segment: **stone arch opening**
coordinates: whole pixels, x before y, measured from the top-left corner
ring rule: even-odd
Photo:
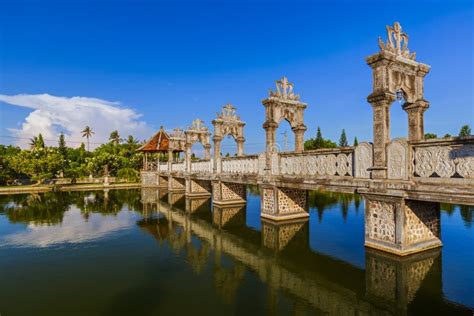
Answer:
[[[185,131],[186,147],[185,153],[186,159],[186,170],[189,171],[191,170],[191,166],[192,150],[194,144],[199,143],[204,147],[204,153],[203,157],[206,161],[210,159],[210,151],[211,147],[210,140],[210,133],[208,129],[204,124],[204,121],[200,120],[201,119],[197,119],[193,121],[191,126]]]
[[[286,120],[289,124],[294,134],[294,152],[302,152],[304,149],[304,134],[307,128],[304,124],[304,111],[308,105],[302,102],[301,103],[299,95],[293,93],[293,84],[289,82],[286,77],[282,77],[280,80],[276,81],[276,90],[269,93],[269,97],[262,102],[265,107],[266,113],[266,120],[262,127],[266,130],[266,150],[267,154],[275,153],[278,150],[276,140],[277,135],[276,131],[281,124],[281,121]]]
[[[408,120],[408,141],[419,141],[424,139],[424,113],[429,106],[429,102],[424,99],[424,78],[429,72],[431,66],[415,61],[416,54],[408,50],[408,35],[403,32],[399,23],[395,22],[394,26],[387,26],[387,39],[385,43],[379,36],[379,44],[380,52],[368,57],[366,61],[373,71],[373,91],[367,98],[373,109],[374,163],[371,174],[375,178],[386,178],[387,172],[386,145],[390,142],[390,109],[392,104],[401,93],[404,100],[402,109],[407,112]]]
[[[214,134],[213,138],[214,146],[214,159],[217,161],[220,157],[222,153],[221,142],[227,137],[232,137],[235,141],[237,145],[237,156],[242,156],[243,154],[245,140],[244,135],[244,131],[245,122],[241,121],[240,117],[236,113],[236,108],[230,104],[228,104],[224,106],[223,105],[221,113],[217,113],[217,118],[212,121],[214,128]]]

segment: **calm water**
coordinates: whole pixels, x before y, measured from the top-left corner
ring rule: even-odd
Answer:
[[[28,195],[0,196],[0,312],[1,316],[20,315],[168,315],[279,314],[391,315],[418,314],[472,315],[474,306],[474,208],[449,205],[442,205],[441,222],[443,249],[401,259],[364,249],[363,225],[364,203],[357,196],[336,194],[310,193],[310,219],[277,225],[260,220],[260,201],[256,188],[248,187],[248,205],[241,207],[211,209],[210,200],[187,200],[181,195],[170,195],[153,190],[123,190],[51,193]]]

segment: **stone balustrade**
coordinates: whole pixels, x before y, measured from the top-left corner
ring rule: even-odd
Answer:
[[[157,166],[158,166],[157,161],[147,161],[145,165],[144,170],[149,171],[158,171]]]
[[[316,177],[337,176],[353,176],[353,156],[354,148],[350,147],[345,148],[340,148],[306,151],[299,153],[279,153],[279,173],[282,175],[297,176],[312,176]]]
[[[413,160],[412,173],[415,178],[453,178],[474,179],[474,136],[464,138],[455,138],[427,140],[412,144],[412,150]]]
[[[258,155],[245,155],[247,156],[235,157],[229,157],[221,159],[222,167],[221,166],[222,173],[233,174],[246,174],[255,175],[259,173],[259,159]]]
[[[159,165],[159,171],[162,172],[167,172],[168,170],[168,164],[166,161],[165,163],[161,162]]]
[[[194,173],[212,173],[213,171],[213,161],[212,159],[210,160],[191,161],[191,172]]]
[[[184,172],[185,170],[185,162],[179,162],[177,163],[172,163],[171,166],[171,172]]]

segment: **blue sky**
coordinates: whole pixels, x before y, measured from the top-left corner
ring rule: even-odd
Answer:
[[[78,131],[86,122],[98,131],[93,140],[98,143],[105,141],[109,131],[118,128],[123,136],[132,133],[141,139],[146,138],[162,124],[167,128],[186,127],[198,116],[212,129],[211,121],[224,104],[232,103],[246,123],[247,152],[261,151],[264,146],[264,108],[261,103],[276,80],[285,75],[295,84],[295,90],[308,105],[305,115],[307,138],[314,136],[317,126],[321,126],[324,136],[336,140],[344,127],[351,142],[355,135],[361,140],[372,140],[372,109],[365,99],[371,92],[371,71],[364,59],[379,50],[377,43],[378,36],[386,37],[385,26],[398,20],[410,38],[409,49],[417,52],[417,60],[431,65],[432,69],[425,79],[425,97],[432,105],[425,114],[425,132],[457,134],[462,124],[474,125],[473,68],[473,32],[474,6],[472,1],[252,1],[44,1],[0,1],[0,84],[0,142],[24,144],[26,139],[44,128],[47,139],[56,139],[57,133],[64,131],[70,141],[82,141]],[[407,136],[407,116],[397,102],[392,107],[392,137]],[[291,130],[285,121],[277,132],[281,143],[283,131],[288,130],[292,142]],[[235,149],[232,140],[224,142],[223,151]]]

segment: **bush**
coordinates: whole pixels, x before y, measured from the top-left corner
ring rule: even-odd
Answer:
[[[139,178],[139,172],[136,170],[132,168],[123,168],[118,170],[117,175],[118,178],[125,179],[129,182],[138,182]]]

